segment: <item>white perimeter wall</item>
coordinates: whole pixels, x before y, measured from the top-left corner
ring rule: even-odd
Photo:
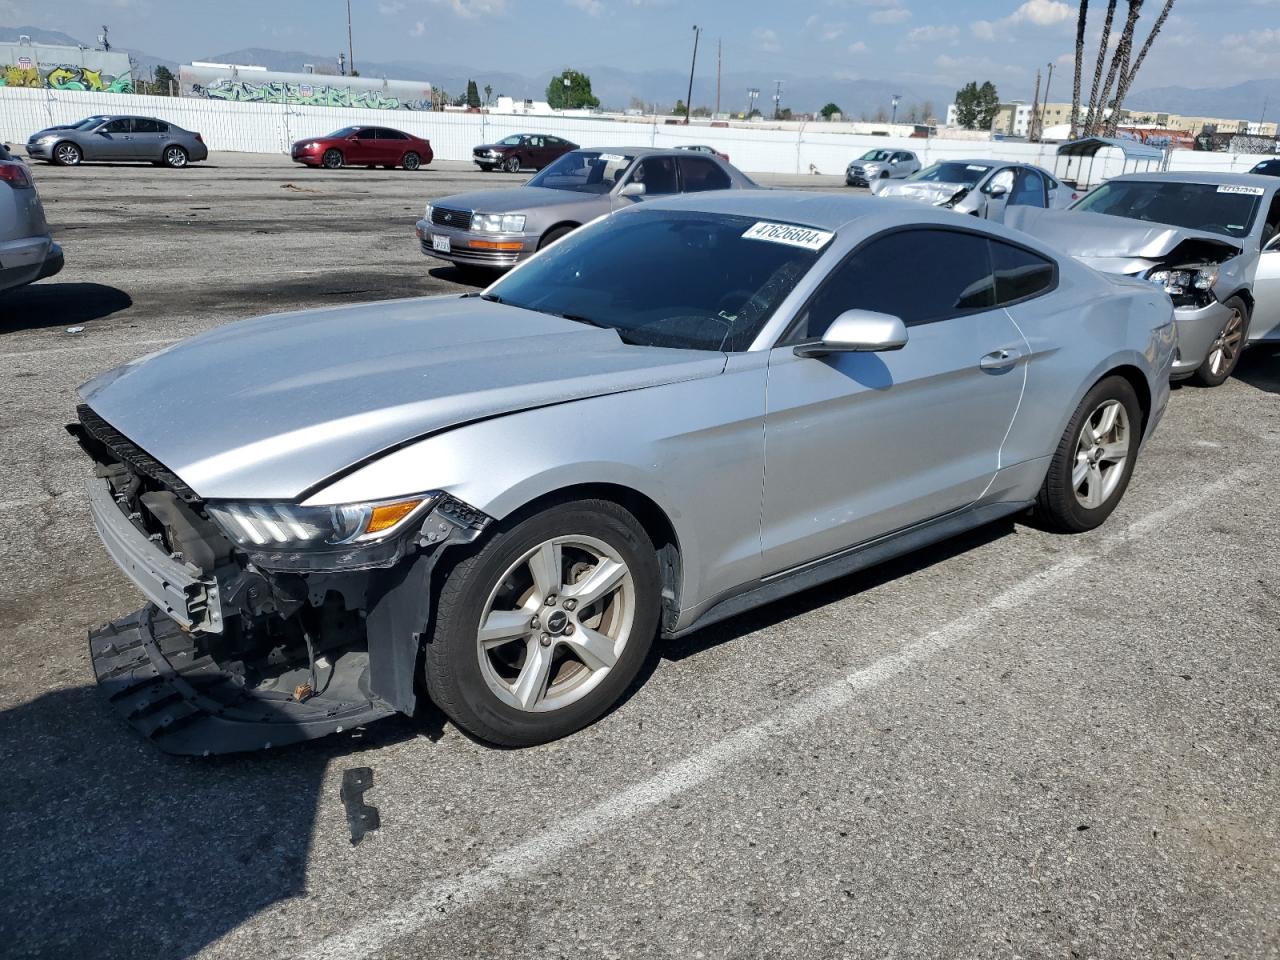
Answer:
[[[1055,171],[1055,146],[1020,142],[890,138],[830,132],[820,122],[787,130],[673,125],[579,118],[510,116],[489,114],[369,110],[229,102],[214,100],[0,87],[0,138],[20,147],[34,131],[56,124],[70,123],[97,112],[150,115],[201,133],[211,150],[285,154],[293,141],[353,124],[390,125],[430,140],[438,160],[470,160],[473,145],[528,131],[559,135],[585,146],[669,146],[684,143],[706,143],[730,155],[733,164],[748,172],[793,174],[804,173],[841,174],[849,161],[871,147],[899,147],[915,151],[926,164],[942,159],[985,158],[1036,163]],[[1260,155],[1172,151],[1170,169],[1245,172],[1264,157]],[[1094,168],[1095,180],[1123,172],[1118,155],[1107,163],[1100,156]]]

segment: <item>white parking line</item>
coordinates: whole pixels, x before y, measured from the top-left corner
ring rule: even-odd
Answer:
[[[424,887],[404,901],[377,912],[339,934],[331,936],[300,956],[329,960],[363,957],[421,930],[513,880],[533,875],[544,865],[600,836],[609,828],[696,787],[736,765],[774,739],[801,728],[855,701],[860,693],[883,685],[917,664],[952,647],[977,632],[993,615],[1018,607],[1131,540],[1159,530],[1176,517],[1234,489],[1249,475],[1249,469],[1242,469],[1101,539],[1093,553],[1067,557],[1025,578],[975,610],[855,672],[806,695],[772,717],[742,729],[583,812],[566,817],[561,823],[499,854],[484,867],[434,886]]]

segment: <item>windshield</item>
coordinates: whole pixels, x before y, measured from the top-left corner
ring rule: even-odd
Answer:
[[[84,119],[77,123],[72,125],[72,129],[81,130],[89,130],[111,119],[106,116],[93,116]]]
[[[993,168],[987,165],[957,162],[940,162],[931,165],[908,177],[907,180],[918,181],[962,184],[970,189],[974,186]]]
[[[888,161],[892,152],[885,150],[870,150],[858,159],[862,161]]]
[[[576,231],[488,289],[486,298],[615,330],[626,343],[699,350],[740,351],[748,348],[782,301],[815,262],[832,235],[812,228],[761,223],[754,218],[701,212],[637,209]],[[785,239],[758,239],[745,235],[751,232]]]
[[[329,134],[323,139],[341,139],[349,136],[357,132],[360,128],[353,126],[347,126]]]
[[[499,142],[499,145],[519,145],[522,141],[521,135],[513,135],[505,138]]]
[[[583,150],[577,150],[563,155],[529,181],[529,186],[596,194],[607,194],[622,177],[633,160],[635,156]]]
[[[1262,187],[1153,181],[1113,180],[1099,187],[1076,203],[1072,209],[1214,233],[1236,238],[1248,236],[1265,191]]]

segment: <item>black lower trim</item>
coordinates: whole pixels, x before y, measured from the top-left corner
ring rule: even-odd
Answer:
[[[765,577],[720,600],[687,626],[664,636],[676,638],[789,595],[853,573],[1021,511],[1031,506],[1033,501],[990,504],[968,508],[917,525],[827,557]]]

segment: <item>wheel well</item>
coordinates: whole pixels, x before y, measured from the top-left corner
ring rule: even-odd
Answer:
[[[582,224],[570,221],[563,221],[553,225],[543,232],[539,241],[539,249],[545,244],[547,237],[555,231],[564,228],[575,229]]]
[[[1129,365],[1124,365],[1116,368],[1108,372],[1107,376],[1119,376],[1127,380],[1133,388],[1138,398],[1142,411],[1142,435],[1145,435],[1147,425],[1150,419],[1152,402],[1151,392],[1145,376],[1139,368]]]
[[[674,527],[665,511],[652,499],[629,487],[607,483],[591,483],[567,487],[544,495],[523,505],[506,518],[504,523],[516,515],[528,516],[559,503],[588,499],[606,500],[617,504],[630,512],[643,527],[655,547],[658,557],[663,585],[662,594],[664,612],[662,625],[665,630],[673,629],[679,614],[682,577],[681,549]]]
[[[1255,307],[1255,302],[1251,292],[1246,287],[1236,291],[1227,297],[1223,298],[1223,302],[1237,296],[1244,302],[1250,317]]]

